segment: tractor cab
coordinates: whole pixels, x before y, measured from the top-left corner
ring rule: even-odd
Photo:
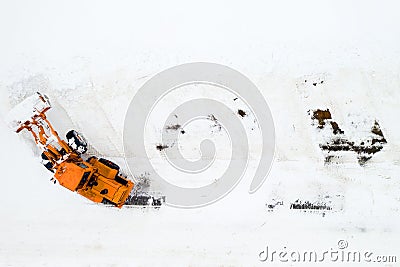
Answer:
[[[94,170],[92,166],[86,162],[82,161],[74,162],[70,162],[66,161],[61,163],[56,172],[54,176],[58,181],[61,185],[72,191],[75,191],[84,187],[87,186],[88,183]]]

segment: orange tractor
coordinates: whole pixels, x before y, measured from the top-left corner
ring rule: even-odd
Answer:
[[[37,95],[28,98],[21,103],[21,106],[29,107],[29,120],[14,120],[10,122],[12,126],[17,133],[26,130],[31,133],[36,143],[41,150],[43,163],[47,169],[54,173],[54,182],[58,181],[60,185],[85,197],[86,198],[98,203],[112,204],[120,208],[126,203],[130,201],[137,202],[141,201],[140,197],[132,197],[130,194],[134,186],[133,182],[120,174],[118,165],[108,160],[101,158],[99,159],[93,156],[85,160],[81,157],[87,150],[87,144],[84,138],[74,130],[69,131],[66,136],[67,142],[61,139],[47,118],[45,114],[51,107],[48,97],[37,92]],[[17,115],[26,117],[27,114],[22,114],[17,111]]]

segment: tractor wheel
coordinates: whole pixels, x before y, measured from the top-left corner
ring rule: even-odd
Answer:
[[[114,205],[116,204],[112,202],[105,198],[104,197],[101,203],[107,205]]]
[[[100,158],[99,161],[100,162],[108,167],[112,169],[114,169],[118,171],[120,170],[120,167],[116,164],[112,162],[109,160],[102,158]]]
[[[66,136],[68,143],[68,144],[71,148],[71,149],[79,154],[85,154],[87,151],[87,143],[83,136],[78,133],[78,132],[74,130],[70,130],[66,135]]]
[[[54,167],[53,165],[47,156],[43,153],[41,154],[42,162],[42,163],[49,171],[54,172],[53,167]]]

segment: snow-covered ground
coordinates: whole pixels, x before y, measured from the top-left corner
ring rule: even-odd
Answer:
[[[250,3],[203,1],[196,3],[173,1],[140,2],[126,1],[21,1],[0,2],[0,113],[2,120],[11,108],[27,96],[38,90],[48,95],[54,106],[48,115],[61,136],[72,127],[83,133],[97,153],[123,163],[123,132],[125,112],[138,89],[155,74],[175,65],[198,61],[224,64],[241,72],[255,83],[269,104],[275,124],[276,138],[275,159],[266,182],[255,194],[247,194],[255,169],[249,168],[236,188],[223,199],[211,205],[196,209],[180,209],[164,206],[160,210],[116,209],[93,204],[78,195],[50,182],[51,175],[40,163],[32,143],[27,142],[28,135],[16,135],[0,119],[2,182],[0,216],[0,266],[309,266],[309,263],[259,261],[260,252],[266,249],[281,251],[325,251],[338,250],[338,240],[348,241],[347,251],[370,251],[377,255],[397,255],[397,263],[368,263],[372,266],[396,266],[400,261],[400,228],[399,224],[400,184],[400,129],[398,117],[400,113],[400,19],[397,14],[400,6],[396,1],[262,1]],[[337,161],[327,164],[318,144],[329,137],[314,125],[309,110],[329,108],[333,118],[350,140],[361,140],[369,135],[369,128],[376,119],[387,142],[364,166],[360,166],[353,151],[340,153]],[[202,136],[194,124],[193,132],[198,134],[181,139],[180,148],[189,159],[199,157],[197,138]],[[230,150],[222,132],[213,136],[220,147],[220,168],[224,167]],[[291,209],[292,204],[307,202],[329,206],[331,210],[317,211]],[[173,182],[188,187],[212,182],[208,176],[192,182],[173,176]],[[165,159],[154,154],[154,162],[165,175]],[[184,99],[183,93],[168,100],[164,110]],[[154,128],[154,136],[149,137],[147,145],[154,148],[159,129]],[[326,260],[318,265],[335,266],[339,263]],[[209,96],[208,90],[200,88],[196,95]],[[340,263],[344,266],[364,266],[365,263]],[[253,136],[254,153],[257,154],[257,138]],[[251,158],[249,166],[256,164],[257,158]],[[232,98],[221,93],[215,98]]]

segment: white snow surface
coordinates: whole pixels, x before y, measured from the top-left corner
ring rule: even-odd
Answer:
[[[245,2],[219,1],[181,2],[176,0],[164,1],[38,1],[17,0],[0,2],[0,30],[2,38],[0,45],[0,125],[2,180],[0,216],[0,266],[309,266],[309,263],[260,262],[258,255],[267,246],[274,250],[322,251],[337,247],[338,240],[347,240],[350,250],[373,251],[377,255],[397,255],[397,263],[369,263],[368,266],[398,266],[400,259],[400,226],[399,222],[400,186],[400,129],[398,115],[400,111],[400,29],[399,4],[395,1],[267,1]],[[222,200],[206,207],[194,209],[180,209],[164,206],[159,210],[119,209],[93,204],[78,195],[50,182],[51,175],[40,163],[37,151],[27,132],[17,135],[8,128],[5,121],[7,112],[28,96],[37,91],[47,94],[54,107],[47,114],[62,137],[71,128],[82,133],[96,153],[123,164],[123,149],[122,138],[125,113],[132,98],[143,83],[157,73],[175,65],[199,61],[220,63],[236,69],[251,79],[258,87],[270,106],[276,128],[276,152],[271,171],[265,183],[255,194],[247,194],[257,161],[257,133],[249,133],[252,141],[249,167],[238,186]],[[354,155],[344,155],[342,162],[326,165],[318,143],[325,136],[312,125],[308,110],[329,108],[334,119],[346,134],[357,141],[363,138],[374,120],[378,121],[388,143],[363,167],[359,166]],[[154,150],[149,152],[160,173],[166,173],[165,161],[153,147],[161,130],[152,126],[146,145]],[[314,212],[289,209],[296,200],[324,203],[332,207],[332,211]],[[198,158],[198,141],[194,138],[183,138],[179,144],[182,153],[190,159]],[[216,172],[223,170],[230,152],[222,132],[214,138],[221,146]],[[209,176],[191,182],[174,176],[174,183],[189,187],[210,183]],[[182,92],[158,109],[167,110],[186,95]],[[335,266],[339,264],[327,261],[320,266]],[[266,204],[283,203],[270,210]],[[232,97],[222,93],[216,97],[223,99]],[[206,89],[197,94],[208,96]],[[356,266],[353,262],[341,266]],[[194,132],[202,128],[194,125]]]

